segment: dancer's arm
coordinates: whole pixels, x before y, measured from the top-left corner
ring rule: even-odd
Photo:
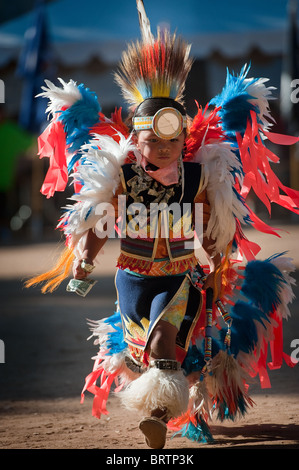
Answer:
[[[204,237],[203,239],[202,246],[204,250],[209,264],[210,272],[204,284],[203,288],[206,289],[210,287],[214,290],[215,297],[221,292],[221,277],[220,273],[221,261],[221,254],[217,253],[215,254],[212,248],[215,242],[215,241],[210,238]]]
[[[89,273],[82,269],[81,264],[84,259],[87,264],[93,265],[93,262],[99,252],[106,242],[108,238],[108,236],[101,238],[96,235],[96,233],[90,229],[88,232],[85,243],[81,259],[76,259],[73,264],[73,275],[75,279],[85,279]]]

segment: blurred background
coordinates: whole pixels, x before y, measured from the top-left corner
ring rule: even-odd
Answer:
[[[60,215],[60,207],[64,205],[69,191],[46,200],[39,192],[48,164],[37,157],[36,139],[47,124],[46,99],[35,98],[46,77],[57,84],[57,77],[83,83],[96,93],[105,114],[110,115],[116,106],[124,108],[123,115],[126,111],[120,92],[113,79],[113,73],[127,43],[139,37],[139,26],[135,0],[115,0],[111,2],[95,0],[25,0],[0,0],[0,177],[1,211],[0,241],[2,245],[26,240],[35,241],[60,236],[53,230]],[[273,131],[297,135],[299,131],[299,91],[299,54],[297,34],[298,0],[255,0],[247,1],[233,0],[208,2],[203,0],[145,0],[145,6],[154,33],[157,26],[168,27],[192,43],[191,53],[195,60],[186,88],[186,104],[189,114],[193,116],[196,109],[194,99],[204,106],[213,96],[220,92],[225,82],[227,67],[238,74],[245,63],[252,64],[249,76],[268,77],[270,85],[276,87],[273,93],[277,100],[271,102],[271,108],[276,121]],[[297,146],[277,150],[282,162],[276,171],[282,182],[299,190],[299,152]],[[273,207],[273,217],[291,219],[295,217]]]

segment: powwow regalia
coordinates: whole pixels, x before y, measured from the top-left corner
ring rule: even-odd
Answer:
[[[57,191],[64,191],[71,175],[74,183],[73,204],[66,208],[59,224],[66,237],[66,249],[54,270],[30,280],[27,285],[45,281],[43,292],[52,291],[67,277],[74,258],[80,259],[88,231],[95,231],[117,218],[116,229],[120,235],[121,250],[117,263],[116,285],[118,297],[116,313],[91,325],[92,336],[99,347],[93,370],[87,378],[82,394],[82,401],[86,390],[94,395],[92,414],[97,417],[107,413],[106,404],[112,385],[127,407],[147,415],[155,408],[165,409],[168,428],[195,441],[208,442],[213,439],[208,422],[214,417],[222,421],[244,415],[253,404],[248,391],[248,382],[258,375],[262,387],[270,386],[267,370],[279,368],[284,360],[290,367],[295,365],[282,349],[283,320],[290,316],[288,305],[293,299],[292,260],[282,252],[264,260],[256,259],[261,247],[245,238],[242,227],[251,227],[268,234],[277,235],[277,231],[258,218],[245,201],[252,190],[271,212],[271,204],[276,203],[299,215],[299,193],[281,183],[271,167],[280,159],[266,147],[267,141],[285,145],[293,145],[299,139],[270,132],[272,120],[268,102],[273,96],[265,78],[247,78],[250,69],[245,65],[238,76],[228,72],[224,89],[191,119],[181,112],[185,82],[191,67],[190,48],[182,39],[163,30],[153,35],[141,1],[137,2],[142,38],[125,51],[116,78],[129,105],[132,127],[122,120],[121,109],[116,109],[110,118],[104,115],[94,93],[71,80],[58,88],[47,80],[42,95],[49,100],[48,112],[53,116],[39,140],[39,156],[51,159],[41,192],[49,198]],[[176,164],[165,170],[147,166],[131,135],[143,129],[152,129],[159,138],[172,140],[182,132],[186,133],[184,153]],[[204,235],[215,241],[212,249],[223,257],[217,275],[221,277],[221,290],[201,289],[210,267],[200,264],[194,252],[194,230],[180,231],[184,222],[193,227],[196,202],[201,205]],[[178,327],[176,360],[150,360],[146,348],[149,337],[160,318]],[[157,215],[154,235],[149,224],[149,208],[161,203],[178,205],[182,212],[178,218],[168,217],[168,237],[161,237],[161,215]],[[119,212],[119,197],[123,197],[126,206],[142,203],[146,211],[138,220],[138,233],[136,237],[133,214]],[[162,99],[164,104],[153,116],[137,112],[145,102]],[[269,349],[273,360],[267,362]],[[155,445],[151,447],[163,447],[164,442]]]

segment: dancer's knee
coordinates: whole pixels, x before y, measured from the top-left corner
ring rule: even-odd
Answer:
[[[176,337],[178,331],[176,327],[165,321],[161,320],[156,326],[153,331],[149,340],[147,350],[149,354],[152,358],[175,359],[176,355],[175,353],[176,349]]]

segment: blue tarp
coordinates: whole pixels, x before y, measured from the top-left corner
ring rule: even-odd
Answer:
[[[229,56],[244,54],[249,48],[258,47],[271,54],[282,53],[288,22],[288,0],[212,0],[144,0],[145,5],[154,33],[157,26],[165,24],[182,35],[193,44],[192,52],[199,57],[205,57],[213,51],[217,50]],[[139,38],[139,26],[135,0],[116,0],[112,1],[92,0],[58,0],[46,5],[50,40],[60,57],[67,63],[82,63],[97,55],[106,61],[113,62],[118,60],[126,42]],[[0,65],[7,61],[19,51],[24,35],[32,23],[33,13],[30,12],[0,26]]]

